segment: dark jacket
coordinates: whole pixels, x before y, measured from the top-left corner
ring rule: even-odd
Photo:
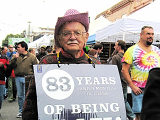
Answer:
[[[48,54],[45,53],[40,53],[36,56],[39,61],[46,55]]]
[[[0,53],[0,62],[4,63],[3,64],[0,68],[0,84],[6,85],[5,84],[5,77],[8,77],[7,72],[7,67],[9,66],[9,62],[8,58],[4,55],[1,55]]]
[[[22,117],[23,120],[38,120],[37,102],[37,100],[36,89],[34,76],[32,76],[30,82],[28,92],[27,92],[23,110]],[[62,50],[59,54],[59,60],[61,64],[89,64],[91,60],[90,60],[84,52],[83,50],[80,58],[74,58],[70,55],[67,53],[63,51]],[[41,59],[40,64],[56,64],[58,63],[57,58],[57,54],[51,54],[46,56]],[[98,64],[99,64],[101,63],[93,58],[95,63]]]
[[[149,74],[146,86],[144,92],[143,100],[142,103],[141,120],[160,120],[160,68],[154,68],[149,71]]]
[[[11,61],[11,64],[14,65],[14,72],[16,76],[25,75],[32,75],[33,73],[33,65],[38,64],[38,62],[36,56],[35,56],[32,54],[28,52],[26,55],[21,55],[17,58],[13,58]]]
[[[113,65],[117,65],[120,76],[121,80],[123,83],[121,84],[126,84],[126,81],[125,81],[123,76],[121,72],[122,68],[122,64],[121,60],[124,54],[125,53],[120,52],[118,53],[112,57],[112,63]]]

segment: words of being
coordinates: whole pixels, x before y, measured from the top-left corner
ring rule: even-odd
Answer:
[[[83,113],[95,113],[102,112],[100,113],[105,112],[118,112],[120,108],[118,104],[119,103],[107,103],[103,104],[80,104],[82,105],[76,104],[71,104],[71,109],[72,113],[71,111],[72,114]],[[45,115],[46,114],[61,114],[64,109],[65,109],[65,106],[63,105],[46,105],[44,108]]]

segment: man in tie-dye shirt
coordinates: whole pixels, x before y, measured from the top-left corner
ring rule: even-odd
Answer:
[[[154,32],[153,28],[150,26],[144,26],[141,30],[139,42],[133,46],[130,47],[125,53],[122,59],[123,64],[122,69],[122,73],[125,79],[132,90],[132,102],[133,106],[132,107],[133,111],[136,115],[136,120],[140,120],[140,116],[142,105],[143,92],[146,84],[149,72],[149,70],[155,67],[160,67],[160,49],[157,47],[152,45],[153,42]],[[130,70],[131,74],[129,72]]]

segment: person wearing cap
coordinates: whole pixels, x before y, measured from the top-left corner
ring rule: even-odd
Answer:
[[[89,26],[89,22],[88,13],[80,13],[76,10],[72,9],[69,9],[65,14],[63,17],[59,17],[56,24],[55,28],[55,32],[54,37],[56,46],[59,48],[61,48],[60,52],[53,54],[47,55],[41,59],[40,64],[90,64],[94,62],[91,60],[95,58],[90,58],[83,50],[88,39],[89,34],[88,32]],[[23,120],[38,120],[37,103],[36,89],[34,75],[30,82],[29,88],[27,93],[25,101],[24,106],[22,117]],[[96,60],[94,60],[95,65],[96,64],[100,64],[100,61]]]

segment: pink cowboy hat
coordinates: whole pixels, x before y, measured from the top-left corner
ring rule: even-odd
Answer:
[[[56,37],[58,34],[61,26],[67,22],[73,22],[71,21],[79,22],[83,25],[84,25],[85,28],[88,33],[89,26],[89,22],[88,13],[81,13],[74,9],[69,9],[69,11],[68,9],[63,17],[58,17],[57,24],[56,22],[54,37],[55,41],[55,45],[59,47],[60,47],[59,43]]]

